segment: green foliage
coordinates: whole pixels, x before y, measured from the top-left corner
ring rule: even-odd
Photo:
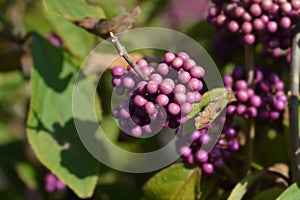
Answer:
[[[261,200],[272,199],[276,199],[276,197],[285,189],[277,187],[274,187],[263,191],[251,199],[254,200]]]
[[[250,174],[248,175],[240,181],[239,182],[234,188],[230,194],[228,198],[228,200],[241,200],[247,192],[248,190],[257,179],[261,176],[263,172],[259,172],[255,174]]]
[[[190,168],[182,164],[174,164],[158,173],[149,180],[143,188],[144,200],[150,200],[154,199],[159,200],[194,200],[200,198],[200,168]]]
[[[293,184],[282,193],[276,200],[298,200],[300,196],[300,183],[298,182]]]
[[[83,0],[62,1],[59,0],[43,0],[46,11],[52,12],[57,14],[67,19],[78,20],[78,19],[82,19],[86,17],[91,17],[104,18],[104,12],[102,8],[98,6],[88,4],[87,1]]]
[[[27,126],[27,132],[29,141],[35,153],[41,162],[54,173],[80,197],[88,197],[92,196],[98,177],[98,163],[85,149],[78,136],[74,124],[74,119],[72,113],[72,94],[74,79],[78,66],[68,55],[52,45],[46,40],[38,35],[34,35],[32,48],[32,52],[34,63],[34,67],[31,77],[31,86],[32,96],[30,106],[30,111]],[[93,87],[83,89],[88,90]]]

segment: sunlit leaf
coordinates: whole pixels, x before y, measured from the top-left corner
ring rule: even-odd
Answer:
[[[30,104],[30,110],[27,125],[27,134],[29,142],[38,159],[52,172],[60,179],[80,197],[84,198],[92,196],[98,177],[98,163],[87,151],[80,140],[74,124],[74,120],[86,123],[84,116],[74,119],[72,111],[72,95],[74,80],[78,66],[67,54],[63,54],[61,50],[53,46],[45,39],[35,34],[33,39],[32,52],[34,62],[34,66],[31,77],[31,92],[32,96]],[[92,92],[92,83],[90,79],[85,79],[86,82],[82,88],[88,96]],[[82,102],[83,104],[91,102]],[[99,100],[95,102],[99,103]]]
[[[201,173],[199,168],[188,168],[183,164],[175,164],[161,171],[149,180],[143,188],[144,200],[193,200],[200,198],[200,173]]]

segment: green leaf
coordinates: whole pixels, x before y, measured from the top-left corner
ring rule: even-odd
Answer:
[[[108,134],[106,135],[109,139],[109,140],[115,144],[116,144],[119,136],[120,130],[114,119],[111,115],[110,115],[103,117],[103,120],[102,120],[100,125],[104,133]]]
[[[33,36],[32,51],[34,66],[31,76],[31,95],[30,110],[27,125],[27,134],[29,142],[38,159],[43,164],[75,192],[79,197],[84,198],[92,196],[94,190],[97,183],[98,176],[98,163],[87,151],[80,140],[75,128],[74,119],[83,123],[87,122],[87,116],[77,116],[74,118],[72,114],[72,94],[74,81],[78,66],[69,56],[56,47],[52,46],[50,42],[36,34]],[[94,87],[91,79],[84,79],[81,89],[85,91],[85,94],[90,95]],[[82,97],[82,104],[89,103],[85,101]],[[99,106],[99,99],[97,103]]]
[[[67,47],[68,50],[73,54],[81,58],[83,58],[87,56],[90,50],[91,51],[92,50],[94,41],[95,41],[95,36],[89,33],[83,29],[66,20],[59,16],[49,13],[47,16],[47,18],[52,25],[55,31],[63,41],[63,45]]]
[[[103,18],[105,17],[104,12],[102,8],[98,6],[88,4],[86,0],[74,0],[70,1],[58,0],[43,0],[44,6],[46,10],[47,11],[55,13],[65,18],[71,19],[75,20],[80,19],[87,17],[94,17]]]
[[[81,58],[87,57],[88,52],[92,50],[94,42],[96,37],[88,32],[72,23],[73,20],[84,19],[82,18],[90,17],[105,18],[105,15],[102,9],[98,6],[88,4],[85,0],[59,1],[57,0],[44,0],[44,6],[47,11],[51,11],[47,13],[47,17],[54,29],[62,39],[64,45],[69,49],[71,53]]]
[[[300,194],[300,182],[293,184],[284,191],[276,200],[299,200]]]
[[[232,191],[228,198],[228,200],[241,200],[248,190],[255,182],[263,173],[264,172],[259,172],[255,174],[250,174],[248,175],[237,184]]]
[[[276,199],[276,197],[285,189],[277,187],[273,187],[273,188],[268,189],[261,192],[257,195],[252,198],[252,200],[257,200]]]
[[[183,164],[175,164],[161,171],[149,180],[143,188],[144,200],[193,200],[200,198],[200,173],[201,173],[199,168],[188,168]]]

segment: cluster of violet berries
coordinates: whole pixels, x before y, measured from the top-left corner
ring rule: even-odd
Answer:
[[[208,22],[214,26],[217,31],[224,35],[227,35],[231,33],[236,33],[239,37],[242,44],[253,44],[256,40],[257,36],[264,48],[264,52],[269,53],[269,52],[275,57],[280,57],[282,54],[282,50],[289,49],[291,42],[292,30],[299,16],[300,4],[300,0],[293,0],[289,1],[285,0],[213,0],[214,5],[209,8],[208,13]]]
[[[52,173],[48,173],[48,175],[47,173],[44,179],[45,183],[45,189],[48,193],[52,193],[56,191],[60,191],[66,189],[66,185],[59,179],[53,174]]]
[[[113,116],[117,119],[120,126],[125,132],[139,138],[143,134],[152,133],[156,127],[164,127],[177,128],[181,124],[185,123],[187,119],[187,115],[192,111],[192,104],[200,102],[202,97],[200,92],[204,86],[202,81],[205,71],[202,66],[198,66],[194,60],[190,58],[188,54],[184,52],[178,53],[177,55],[171,52],[167,52],[164,56],[164,60],[155,67],[149,65],[147,61],[143,59],[135,62],[141,70],[150,80],[143,80],[129,65],[126,71],[122,66],[117,66],[112,69],[113,78],[112,82],[115,87],[117,95],[127,95],[126,100],[122,100],[117,107],[113,109]]]
[[[226,160],[231,157],[233,153],[238,151],[240,147],[239,142],[237,139],[237,135],[238,131],[237,127],[232,126],[232,120],[226,120],[223,130],[217,142],[213,148],[210,152],[205,151],[202,147],[203,145],[207,145],[211,142],[213,142],[211,137],[207,133],[209,125],[199,130],[197,130],[190,135],[190,139],[192,140],[192,144],[189,146],[183,146],[179,148],[181,154],[184,161],[190,164],[195,164],[201,166],[203,172],[207,174],[214,174],[216,169],[222,168]]]
[[[270,119],[275,120],[280,118],[282,112],[285,108],[287,101],[287,97],[284,91],[284,82],[274,73],[262,73],[264,72],[256,68],[255,72],[254,83],[253,87],[249,87],[246,77],[246,72],[245,68],[240,67],[236,67],[233,71],[231,75],[225,75],[223,79],[225,87],[231,89],[235,94],[237,101],[232,103],[227,106],[227,115],[231,116],[236,114],[245,118],[246,119],[259,117],[257,119],[264,120]]]

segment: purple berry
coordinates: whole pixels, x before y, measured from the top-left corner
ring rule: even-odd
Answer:
[[[177,93],[185,93],[186,91],[186,87],[182,84],[177,84],[174,89],[174,92]]]
[[[202,165],[202,169],[204,173],[209,174],[213,174],[214,172],[214,166],[210,163],[205,163]]]
[[[191,68],[190,72],[192,77],[195,78],[200,78],[204,77],[205,73],[205,70],[200,66],[196,66],[192,68]]]
[[[192,110],[192,105],[189,103],[184,103],[181,107],[181,111],[185,114],[189,114]]]
[[[157,82],[159,85],[162,81],[162,78],[160,74],[155,73],[150,76],[150,80]]]
[[[238,80],[235,84],[235,89],[238,90],[246,90],[248,87],[248,83],[244,80]]]
[[[234,33],[238,31],[240,27],[239,26],[239,25],[236,21],[232,20],[228,23],[228,25],[227,26],[230,31]]]
[[[231,104],[227,106],[226,111],[228,115],[233,115],[236,111],[236,106]]]
[[[183,65],[184,60],[182,58],[178,57],[177,57],[172,61],[171,65],[174,69],[178,69],[182,67]]]
[[[180,154],[184,157],[189,157],[192,153],[192,149],[191,151],[190,147],[184,146],[180,148]]]
[[[144,106],[147,102],[147,101],[144,97],[140,95],[136,95],[134,98],[134,101],[136,105],[140,107]]]
[[[164,56],[164,61],[167,63],[171,63],[176,57],[176,55],[175,54],[171,52],[167,52]]]
[[[183,58],[181,59],[186,60],[190,59],[189,55],[185,52],[180,52],[179,54],[178,52],[178,57]]]
[[[168,106],[168,112],[173,115],[176,115],[180,113],[180,106],[178,104],[174,103],[170,103]]]
[[[196,66],[196,62],[192,59],[187,59],[189,60],[185,60],[183,65],[184,69],[188,71],[194,67]]]
[[[140,137],[142,134],[142,128],[139,126],[135,126],[135,127],[131,129],[131,134],[136,137]]]
[[[164,94],[159,94],[156,98],[156,103],[161,106],[165,106],[169,103],[169,99],[168,96],[167,96]]]
[[[175,103],[180,105],[185,103],[186,101],[186,95],[183,93],[175,93],[174,97],[174,101]]]
[[[252,34],[246,34],[245,36],[244,34],[243,41],[246,43],[244,44],[250,45],[254,43],[255,41],[255,36]]]
[[[195,103],[199,103],[202,99],[202,95],[198,92],[194,92],[195,98]]]
[[[190,103],[191,104],[195,103],[196,99],[195,94],[192,92],[187,92],[186,95],[186,102]]]
[[[133,78],[129,77],[125,77],[122,79],[122,83],[124,87],[128,89],[132,89],[135,85],[135,80],[134,82]]]
[[[179,71],[178,80],[179,82],[183,84],[184,84],[188,83],[191,78],[191,76],[189,72],[185,71],[181,71],[180,73]]]
[[[218,159],[213,162],[215,163],[213,163],[216,168],[222,168],[224,165],[224,160],[221,158]]]
[[[228,144],[230,150],[235,151],[237,151],[239,148],[239,142],[235,139],[231,140],[230,140]]]
[[[292,23],[290,18],[286,16],[282,17],[280,20],[280,24],[279,22],[280,27],[285,28],[283,29],[287,29],[290,28]]]
[[[267,24],[267,30],[271,33],[275,33],[277,31],[278,27],[277,23],[274,21],[269,21]]]
[[[172,85],[169,84],[169,82],[164,81],[158,86],[161,93],[164,94],[170,94],[172,91],[173,90]]]
[[[246,112],[247,108],[244,104],[238,104],[236,110],[237,114],[242,116],[245,112]]]
[[[203,87],[203,85],[201,81],[195,78],[191,78],[188,82],[188,87],[192,90],[201,90],[202,88],[201,89],[197,89],[202,86]]]
[[[257,18],[255,19],[254,19],[253,23],[253,27],[254,29],[259,31],[264,29],[265,25],[262,19]]]
[[[198,162],[203,163],[207,162],[208,160],[208,153],[206,151],[199,149],[201,150],[199,150],[196,152],[195,157],[196,158]]]
[[[205,134],[201,136],[199,140],[201,144],[205,145],[209,143],[211,140],[210,136],[207,134]]]
[[[261,15],[262,11],[260,5],[255,3],[256,4],[252,4],[250,8],[250,11],[253,16],[257,17]]]
[[[148,114],[153,115],[155,112],[156,114],[156,109],[154,104],[151,102],[147,102],[145,105],[145,109]]]
[[[142,69],[148,67],[148,62],[146,60],[142,59],[139,60],[135,63]]]
[[[158,73],[159,73],[164,76],[166,76],[169,72],[169,66],[165,63],[160,63],[157,68]]]
[[[155,94],[158,90],[158,83],[154,81],[149,81],[147,85],[147,91],[151,94]]]
[[[121,66],[115,66],[112,70],[112,75],[115,76],[119,76],[119,77],[123,76],[123,75],[125,71],[123,67]]]
[[[247,101],[249,97],[247,92],[243,90],[239,91],[238,92],[236,95],[239,101],[244,102],[246,102]]]
[[[250,97],[250,104],[255,107],[257,108],[261,106],[262,102],[261,97],[257,95],[252,95],[254,96]]]

